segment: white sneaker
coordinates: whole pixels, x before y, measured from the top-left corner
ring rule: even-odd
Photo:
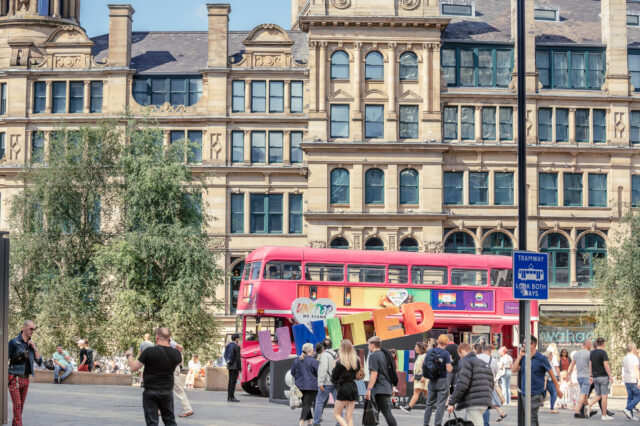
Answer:
[[[626,417],[630,420],[634,417],[633,416],[632,412],[625,408],[624,410],[623,408],[623,411]]]
[[[609,421],[614,420],[614,417],[606,415],[603,415],[602,417],[602,421]]]

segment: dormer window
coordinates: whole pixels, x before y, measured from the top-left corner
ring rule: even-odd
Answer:
[[[559,21],[559,8],[545,7],[541,6],[534,9],[534,20],[551,21]]]
[[[475,3],[471,2],[472,3],[460,2],[454,3],[441,3],[441,15],[467,16],[475,16]]]
[[[627,14],[627,25],[632,26],[640,26],[640,15],[634,14]]]
[[[145,106],[151,105],[160,106],[167,102],[174,106],[183,105],[188,106],[195,105],[202,95],[202,76],[178,77],[164,77],[134,77],[133,84],[133,96],[138,104]]]

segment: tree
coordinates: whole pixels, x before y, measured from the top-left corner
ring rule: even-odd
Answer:
[[[595,266],[595,286],[592,291],[593,298],[601,302],[596,308],[596,325],[595,336],[605,336],[607,348],[614,374],[619,374],[622,358],[626,353],[626,344],[631,342],[640,343],[640,213],[630,213],[621,222],[622,228],[616,232],[614,240],[619,241],[619,245],[609,248],[607,260],[598,261]]]
[[[117,164],[119,180],[117,184],[118,204],[124,207],[117,224],[118,234],[101,249],[97,264],[101,275],[108,278],[107,286],[110,290],[112,305],[108,320],[108,331],[117,350],[135,345],[143,334],[160,325],[169,326],[175,339],[183,345],[188,353],[199,352],[200,356],[212,358],[220,354],[216,345],[217,329],[212,310],[214,304],[216,286],[223,282],[223,275],[217,266],[217,257],[210,249],[210,240],[205,231],[210,219],[202,207],[203,185],[195,181],[186,160],[196,148],[186,140],[172,143],[168,149],[163,148],[161,130],[132,121],[127,125],[126,139],[128,143]]]
[[[113,212],[115,198],[109,171],[113,170],[122,148],[115,123],[106,123],[100,126],[71,131],[63,127],[51,134],[48,151],[44,156],[42,164],[30,163],[21,175],[25,189],[10,200],[11,247],[10,314],[12,329],[18,329],[23,319],[34,319],[39,326],[39,342],[46,353],[52,353],[57,344],[71,344],[80,337],[87,337],[101,348],[98,333],[105,316],[105,296],[93,262],[100,246],[111,238],[112,234],[100,230],[101,221],[109,220]]]

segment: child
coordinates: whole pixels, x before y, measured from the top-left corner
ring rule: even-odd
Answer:
[[[563,395],[560,405],[560,408],[567,409],[567,406],[570,400],[570,384],[568,376],[567,371],[562,371],[560,374],[561,381],[560,386],[560,390],[562,391]]]

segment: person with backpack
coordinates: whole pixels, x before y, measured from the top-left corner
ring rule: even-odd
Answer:
[[[317,350],[319,366],[318,369],[318,392],[316,397],[314,415],[314,425],[318,425],[321,423],[323,411],[330,394],[336,402],[337,391],[331,379],[337,357],[332,348],[332,343],[330,339],[325,339],[323,342],[318,344],[321,350]]]
[[[483,415],[484,411],[492,404],[492,392],[494,385],[493,373],[487,363],[478,358],[468,343],[461,343],[457,349],[461,358],[453,394],[449,398],[447,404],[447,410],[450,414],[456,411],[466,410],[465,416],[468,421],[472,422],[474,426],[483,426],[484,422]]]
[[[381,412],[389,426],[397,426],[397,422],[392,413],[391,406],[391,398],[393,394],[393,387],[397,386],[398,380],[395,365],[392,360],[391,354],[387,350],[381,349],[381,339],[377,336],[373,336],[368,341],[368,347],[369,351],[368,362],[370,373],[370,377],[365,398],[370,401],[372,394],[378,410]]]
[[[239,402],[239,400],[235,398],[235,390],[239,373],[241,370],[241,360],[240,347],[238,344],[239,334],[235,333],[231,336],[231,342],[229,342],[225,348],[224,354],[224,358],[227,364],[229,376],[228,383],[228,395],[227,402]]]
[[[445,334],[441,334],[437,340],[437,347],[428,351],[423,364],[423,375],[429,379],[427,402],[424,415],[424,426],[428,426],[432,413],[435,408],[435,425],[438,426],[442,425],[446,402],[449,395],[449,383],[447,378],[447,374],[453,371],[451,357],[446,348],[449,343],[449,337]]]

